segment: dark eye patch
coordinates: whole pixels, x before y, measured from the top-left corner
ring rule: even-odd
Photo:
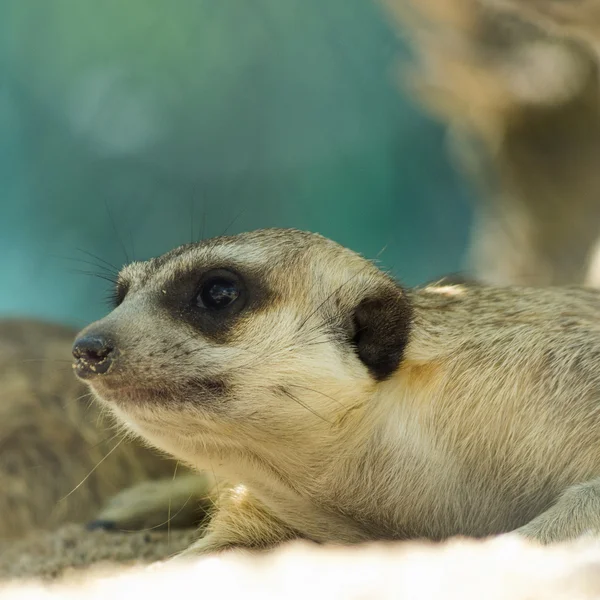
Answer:
[[[254,272],[245,268],[243,272],[236,267],[227,265],[214,268],[197,268],[179,273],[159,291],[157,301],[172,319],[189,324],[199,333],[218,343],[225,343],[230,340],[236,324],[242,316],[260,310],[273,300],[275,295],[266,285],[264,275],[258,270]]]

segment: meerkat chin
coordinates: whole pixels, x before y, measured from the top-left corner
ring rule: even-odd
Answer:
[[[317,234],[275,229],[217,238],[178,248],[161,257],[126,266],[119,275],[114,311],[81,332],[73,346],[76,373],[131,431],[195,469],[211,471],[231,484],[218,486],[217,507],[207,533],[189,551],[204,552],[235,546],[264,547],[298,537],[320,542],[351,543],[377,539],[444,538],[455,535],[481,537],[514,530],[544,542],[566,540],[600,527],[600,411],[600,295],[584,289],[491,288],[479,285],[438,284],[408,291],[361,256]]]

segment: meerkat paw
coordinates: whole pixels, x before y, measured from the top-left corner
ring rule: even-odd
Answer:
[[[600,478],[585,483],[577,484],[567,488],[557,500],[555,504],[546,511],[514,532],[520,535],[543,544],[548,544],[572,541],[585,536],[598,536],[600,532]]]
[[[544,545],[559,543],[570,542],[586,538],[593,538],[597,539],[600,535],[600,529],[578,525],[574,527],[566,520],[563,522],[544,522],[541,520],[538,522],[533,522],[519,528],[513,532],[528,540]]]
[[[522,537],[530,541],[545,545],[549,544],[555,541],[553,535],[539,523],[530,523],[519,528],[513,532]]]
[[[205,535],[200,538],[171,560],[187,559],[208,554],[212,554],[230,550],[245,553],[271,549],[279,544],[299,537],[298,533],[290,528],[276,517],[242,485],[224,487],[218,498],[218,508],[212,516]]]
[[[88,530],[99,529],[119,531],[137,531],[145,529],[155,529],[180,528],[196,526],[204,521],[212,501],[211,496],[214,484],[213,477],[203,473],[201,474],[188,474],[173,478],[148,481],[124,490],[111,499],[95,520],[87,524]]]

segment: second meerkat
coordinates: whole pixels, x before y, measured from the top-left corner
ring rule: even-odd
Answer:
[[[217,238],[179,248],[159,258],[125,267],[119,277],[114,311],[79,334],[73,349],[77,374],[130,430],[193,468],[215,474],[231,484],[218,486],[220,497],[207,532],[189,551],[206,552],[235,546],[266,547],[297,536],[320,542],[352,543],[374,539],[445,538],[455,535],[480,537],[515,530],[544,542],[569,539],[600,526],[600,294],[582,289],[491,288],[483,286],[439,285],[407,290],[367,260],[326,238],[306,232],[273,229]],[[204,479],[190,479],[190,486],[204,484]]]

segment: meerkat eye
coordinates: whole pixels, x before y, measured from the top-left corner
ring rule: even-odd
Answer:
[[[242,292],[241,287],[237,279],[234,275],[221,272],[217,274],[211,275],[205,278],[200,287],[196,300],[198,306],[212,311],[216,311],[224,309],[230,306],[240,298]]]

